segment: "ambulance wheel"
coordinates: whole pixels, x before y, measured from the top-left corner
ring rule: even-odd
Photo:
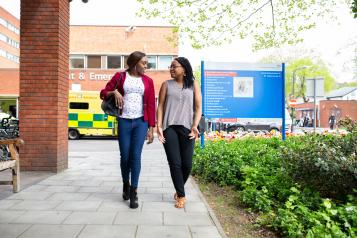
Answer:
[[[74,140],[79,139],[80,135],[78,131],[74,129],[70,129],[68,133],[68,137],[70,140]]]

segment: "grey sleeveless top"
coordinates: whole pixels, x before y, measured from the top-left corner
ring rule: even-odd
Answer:
[[[193,88],[187,88],[183,89],[175,80],[171,79],[171,80],[166,81],[167,88],[166,97],[164,108],[163,129],[164,130],[172,125],[181,125],[190,130],[192,126],[194,113],[193,112],[193,105],[194,101],[193,94]]]

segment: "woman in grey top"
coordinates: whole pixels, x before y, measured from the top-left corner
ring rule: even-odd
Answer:
[[[191,63],[185,57],[178,57],[173,60],[170,67],[170,72],[172,79],[164,82],[160,88],[158,109],[157,114],[158,121],[157,126],[158,139],[163,143],[170,169],[171,177],[176,191],[174,198],[176,201],[175,206],[178,208],[183,208],[186,201],[184,186],[190,174],[192,166],[192,159],[195,139],[199,136],[199,132],[197,128],[202,114],[202,97],[198,83],[194,79]]]

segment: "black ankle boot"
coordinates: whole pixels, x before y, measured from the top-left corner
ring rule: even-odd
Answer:
[[[130,208],[134,208],[132,209],[138,208],[139,205],[138,204],[137,189],[137,188],[130,186]]]
[[[130,183],[128,182],[124,182],[123,185],[123,193],[122,195],[124,200],[129,200],[130,196]]]

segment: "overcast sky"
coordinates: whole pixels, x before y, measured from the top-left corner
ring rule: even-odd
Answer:
[[[338,82],[351,82],[353,79],[353,58],[357,53],[355,50],[357,46],[350,46],[353,40],[356,45],[357,33],[357,20],[352,17],[347,7],[341,7],[336,9],[339,15],[339,24],[335,23],[328,23],[320,22],[317,28],[305,33],[304,43],[298,46],[307,50],[313,49],[316,55],[320,56],[329,67],[332,74]],[[134,0],[90,0],[86,5],[80,0],[72,0],[70,7],[70,20],[72,25],[168,25],[162,20],[154,20],[138,19],[135,15],[135,11],[139,10],[139,4]],[[236,40],[231,44],[218,47],[212,47],[200,50],[194,50],[187,44],[181,44],[179,47],[179,54],[189,58],[194,66],[198,66],[201,60],[222,61],[253,62],[259,61],[265,55],[270,51],[251,52],[249,40]],[[20,0],[0,0],[0,5],[17,17],[19,17],[20,4]]]

